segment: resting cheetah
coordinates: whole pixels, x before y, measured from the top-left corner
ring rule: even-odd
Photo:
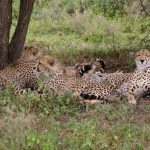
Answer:
[[[138,99],[143,96],[147,94],[150,94],[150,68],[146,68],[143,70],[139,70],[134,73],[133,74],[132,78],[126,82],[121,85],[118,89],[117,91],[123,96],[124,96],[128,99],[129,103],[134,104],[136,104]]]
[[[3,89],[6,85],[11,84],[15,87],[15,91],[16,95],[19,94],[21,94],[25,88],[31,88],[35,87],[36,83],[36,81],[39,79],[43,79],[50,75],[47,73],[49,69],[51,64],[53,63],[50,57],[48,56],[44,56],[38,59],[28,60],[29,61],[24,60],[24,61],[19,59],[18,61],[13,64],[10,65],[4,69],[0,71],[0,89]]]
[[[100,59],[96,59],[96,60],[91,61],[93,62],[85,63],[80,63],[79,65],[79,63],[74,66],[64,67],[66,68],[65,71],[67,74],[68,75],[76,75],[76,77],[80,77],[84,79],[84,80],[88,80],[90,82],[97,82],[100,78],[101,77],[97,76],[97,72],[99,74],[103,74],[104,72],[105,67],[105,63]]]
[[[109,84],[106,85],[102,88],[105,89],[109,89],[110,87],[110,91],[108,90],[107,96],[112,97],[110,96],[117,95],[118,95],[117,91],[124,96],[126,96],[130,104],[131,103],[136,103],[136,99],[135,101],[134,97],[135,96],[137,100],[137,98],[145,94],[149,93],[150,88],[149,83],[150,85],[149,78],[150,77],[149,74],[150,70],[147,68],[150,67],[150,53],[147,49],[143,49],[138,52],[135,53],[135,63],[136,61],[137,69],[133,72],[135,73],[120,73],[106,74],[102,74],[101,82],[108,81]],[[101,92],[100,89],[98,93],[97,91],[97,97],[94,96],[96,95],[95,92],[93,96],[93,94],[86,94],[88,93],[87,91],[84,95],[82,94],[83,97],[92,97],[97,99],[101,93]],[[120,86],[119,90],[116,89]],[[122,90],[123,89],[125,90]]]
[[[68,72],[68,68],[61,66],[55,62],[55,59],[52,65],[51,63],[51,67],[52,67],[49,71],[49,78],[47,78],[43,84],[43,86],[47,86],[49,91],[53,91],[55,93],[59,95],[62,95],[69,91],[71,92],[76,96],[82,98],[87,101],[89,100],[92,102],[93,98],[94,100],[103,101],[111,101],[116,95],[116,85],[111,84],[106,81],[101,81],[98,83],[89,82],[83,79],[80,72],[77,70],[75,70],[73,74],[73,72]],[[122,82],[122,78],[120,76],[120,82]],[[42,88],[43,88],[41,84],[40,90]],[[119,73],[122,75],[123,75],[123,73]]]
[[[82,77],[86,80],[88,80],[96,83],[97,81],[97,84],[100,80],[100,82],[104,80],[105,82],[105,80],[109,82],[111,84],[117,87],[121,85],[122,83],[127,81],[130,80],[133,74],[132,72],[130,73],[117,72],[113,73],[101,73],[97,72],[93,74],[86,74]],[[129,53],[133,56],[134,56],[136,64],[136,70],[140,70],[145,68],[149,66],[150,66],[150,52],[146,49],[141,49],[141,50],[137,52],[133,52]]]
[[[84,78],[84,80],[89,82],[96,83],[100,81],[101,80],[101,76],[105,75],[104,74],[105,69],[105,65],[104,61],[103,61],[100,59],[96,59],[89,63],[86,63],[76,64],[75,68],[76,76],[82,77],[83,80]]]
[[[112,95],[118,95],[118,93],[124,96],[126,96],[129,102],[134,104],[136,103],[136,99],[148,93],[150,93],[150,69],[148,69],[150,66],[150,53],[147,49],[143,49],[139,51],[135,53],[134,52],[135,58],[135,63],[136,61],[137,69],[133,72],[135,73],[121,73],[121,72],[110,74],[112,73],[107,74],[107,73],[102,74],[100,81],[100,83],[105,83],[107,80],[109,84],[105,85],[102,89],[109,89],[110,87],[110,91],[108,90],[106,95],[110,97],[115,97]],[[89,90],[90,89],[86,89],[84,92],[86,91],[86,93],[81,96],[88,99],[90,97],[98,99],[99,95],[101,95],[101,91],[97,92],[97,97],[95,93],[94,94],[94,95],[89,92],[91,94],[87,94]],[[99,82],[98,85],[99,87]],[[116,89],[119,88],[118,90]]]
[[[88,100],[97,99],[100,101],[108,101],[113,98],[116,93],[112,85],[106,82],[100,82],[97,84],[86,81],[83,79],[81,79],[83,78],[75,75],[77,74],[68,75],[67,70],[67,69],[63,67],[61,68],[61,67],[57,70],[58,69],[52,69],[48,76],[50,76],[48,80],[44,81],[39,90],[45,86],[46,86],[48,90],[53,92],[59,95],[62,95],[66,93],[66,92],[70,92],[74,95],[78,97],[82,98],[87,101]],[[54,68],[55,68],[55,63],[53,67]],[[62,69],[61,73],[60,71]]]
[[[149,94],[150,92],[150,51],[146,50],[148,49],[143,49],[138,52],[134,54],[137,66],[137,70],[135,70],[132,76],[128,81],[123,83],[118,89],[117,91],[122,95],[126,97],[128,99],[129,103],[136,104],[136,100],[137,100],[144,95]]]
[[[93,102],[102,101],[109,101],[113,100],[116,95],[118,95],[117,90],[116,90],[120,85],[129,80],[133,78],[133,73],[128,73],[124,74],[122,73],[110,74],[105,76],[104,79],[97,83],[92,83],[87,81],[83,79],[79,76],[72,75],[68,76],[66,69],[64,67],[60,73],[61,68],[61,67],[58,69],[53,69],[53,71],[51,71],[49,75],[49,79],[44,82],[44,86],[48,86],[48,90],[52,91],[58,94],[63,94],[69,91],[73,93],[76,96],[82,97],[84,100],[85,101],[87,101],[98,100]],[[55,68],[55,65],[52,67]]]
[[[103,81],[107,81],[113,86],[112,88],[118,89],[116,88],[120,87],[119,90],[117,90],[121,95],[126,96],[129,102],[135,104],[137,99],[143,95],[144,95],[150,92],[149,81],[149,69],[148,69],[150,66],[150,53],[147,49],[143,49],[139,51],[135,53],[134,52],[135,57],[135,61],[137,66],[137,69],[133,72],[135,73],[119,73],[107,74],[103,73],[100,81],[103,82]],[[106,85],[106,86],[110,87],[110,85]],[[115,95],[117,95],[116,93]],[[111,91],[110,92],[111,94]],[[109,93],[108,94],[109,96]]]

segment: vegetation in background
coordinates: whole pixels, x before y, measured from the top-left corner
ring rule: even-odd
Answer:
[[[1,112],[0,121],[0,149],[38,149],[51,150],[58,149],[74,150],[78,149],[85,150],[95,150],[99,149],[106,150],[120,150],[135,149],[139,150],[150,149],[150,106],[145,104],[140,104],[136,106],[131,106],[123,99],[117,98],[114,103],[104,105],[100,104],[93,106],[88,105],[82,106],[77,102],[79,101],[69,93],[63,96],[54,96],[43,91],[43,94],[38,95],[33,92],[26,93],[21,97],[15,97],[11,87],[8,87],[0,93],[0,108]],[[145,14],[141,7],[140,1],[134,0],[59,0],[37,0],[35,4],[27,36],[26,43],[43,46],[46,53],[51,54],[67,65],[82,61],[87,61],[99,56],[104,59],[108,65],[110,69],[115,68],[114,63],[118,67],[120,66],[123,70],[131,69],[133,62],[128,54],[130,50],[137,50],[141,48],[150,48],[150,37],[149,33],[150,29],[150,20],[149,16]],[[11,35],[13,34],[18,14],[18,1],[15,0],[13,7],[14,12],[13,17],[13,25],[11,29]],[[149,0],[144,0],[143,3],[147,12],[150,14]]]
[[[50,51],[51,53],[62,61],[68,64],[73,64],[79,61],[85,61],[94,57],[101,57],[105,58],[110,56],[111,58],[116,52],[119,56],[129,51],[127,50],[137,50],[141,48],[148,48],[150,47],[149,43],[150,39],[149,34],[150,28],[150,24],[149,17],[143,12],[139,1],[129,0],[124,1],[120,0],[115,1],[113,0],[104,1],[94,0],[74,0],[76,1],[68,0],[45,0],[45,4],[44,2],[39,0],[36,4],[33,12],[32,19],[30,23],[30,27],[27,38],[27,43],[37,43],[45,46],[46,51]],[[150,11],[150,7],[147,7],[149,3],[145,0],[143,3],[147,11]]]

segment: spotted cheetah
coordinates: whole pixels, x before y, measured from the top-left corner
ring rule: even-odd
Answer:
[[[36,82],[38,79],[42,79],[42,80],[48,76],[49,76],[48,71],[48,70],[53,62],[51,58],[52,57],[47,56],[43,56],[38,59],[33,59],[29,61],[25,60],[24,61],[19,59],[18,61],[13,64],[12,64],[0,71],[0,88],[1,90],[5,88],[6,85],[11,84],[14,86],[15,90],[15,94],[21,94],[25,88],[31,88],[35,87],[36,83]]]
[[[74,68],[75,73],[76,71],[76,76],[82,77],[82,79],[83,79],[90,82],[96,83],[100,81],[101,80],[100,75],[104,75],[105,68],[105,64],[104,61],[103,61],[100,59],[96,59],[91,62],[87,63],[76,64]]]
[[[121,95],[126,97],[128,99],[129,103],[136,104],[138,99],[143,96],[147,94],[150,94],[150,51],[147,50],[147,49],[143,49],[138,52],[134,54],[136,62],[137,68],[134,72],[131,78],[127,81],[123,83],[122,84],[117,90]]]
[[[49,74],[49,78],[43,82],[39,89],[38,88],[39,91],[44,88],[42,87],[47,87],[48,91],[50,91],[56,94],[61,95],[65,94],[65,93],[69,92],[73,93],[73,95],[78,97],[84,101],[85,102],[89,102],[91,103],[99,101],[100,102],[108,102],[112,101],[117,94],[116,89],[123,81],[122,80],[123,73],[120,73],[121,75],[117,83],[118,84],[112,84],[108,82],[106,81],[108,80],[102,80],[102,81],[97,83],[89,82],[88,81],[83,79],[79,74],[80,74],[78,71],[73,74],[68,73],[68,69],[63,66],[54,62],[53,65],[50,66],[54,68],[52,68]]]
[[[107,73],[102,74],[100,81],[100,83],[105,83],[106,81],[110,84],[105,85],[104,88],[110,88],[110,91],[108,90],[107,96],[111,97],[111,96],[120,94],[128,99],[129,103],[131,103],[136,104],[136,100],[140,97],[150,92],[150,69],[149,70],[150,64],[150,53],[147,49],[143,49],[135,53],[134,54],[135,60],[137,67],[135,71],[130,73],[121,73],[123,72],[115,73]],[[100,95],[101,95],[101,91],[99,89],[99,94],[98,93],[96,97],[96,94],[92,95],[93,94],[87,94],[89,92],[85,92],[87,93],[81,95],[86,98],[92,97],[98,99],[99,95]]]
[[[83,79],[79,76],[78,77],[74,75],[70,76],[69,77],[65,68],[64,67],[60,73],[61,68],[60,66],[59,70],[56,69],[50,72],[49,77],[50,75],[49,79],[44,82],[44,86],[47,86],[49,91],[52,91],[58,94],[63,94],[69,91],[70,91],[74,94],[73,95],[83,98],[85,102],[89,101],[93,102],[102,101],[112,101],[118,94],[116,89],[122,84],[133,78],[133,73],[129,73],[123,74],[123,73],[110,74],[104,77],[106,78],[97,83],[92,83],[87,81]]]
[[[121,73],[123,72],[115,73],[107,73],[102,74],[100,81],[101,82],[108,81],[109,83],[105,88],[109,87],[111,86],[109,84],[113,85],[110,87],[115,89],[114,90],[116,89],[117,92],[122,95],[127,97],[127,98],[130,104],[131,103],[135,104],[137,99],[143,95],[149,93],[149,88],[150,90],[149,83],[149,76],[145,74],[148,74],[149,73],[149,69],[146,68],[150,67],[150,53],[147,49],[143,49],[139,51],[135,53],[134,52],[135,60],[137,67],[134,73]],[[85,94],[86,95],[82,95],[87,98],[91,96],[86,94]],[[110,92],[110,94],[113,94],[112,93],[111,89],[109,93],[108,91],[108,96]],[[112,95],[117,95],[119,94],[114,92],[115,94]],[[146,73],[145,72],[146,70],[148,72]],[[137,83],[138,81],[138,85]],[[144,71],[143,70],[144,68]],[[131,93],[133,94],[130,94]]]
[[[96,83],[89,82],[83,79],[79,76],[76,76],[76,74],[72,75],[74,74],[71,75],[67,73],[67,69],[63,67],[62,68],[60,67],[57,71],[57,69],[52,69],[52,70],[49,74],[50,77],[44,82],[43,83],[39,89],[40,90],[44,87],[46,86],[48,90],[56,94],[61,95],[65,94],[65,93],[69,92],[73,93],[73,95],[78,97],[85,101],[86,101],[94,99],[101,101],[109,101],[116,93],[112,85],[106,82],[101,82],[94,84]],[[60,73],[60,68],[63,70]],[[55,63],[53,67],[54,68],[55,68]]]
[[[123,83],[117,90],[119,94],[127,98],[128,102],[132,104],[136,104],[138,99],[145,95],[150,94],[150,68],[146,68],[143,70],[139,70],[133,73],[133,75],[131,79],[126,82]]]
[[[97,81],[97,84],[100,80],[100,82],[104,80],[108,81],[108,82],[117,87],[118,86],[120,86],[123,82],[127,82],[126,81],[131,79],[133,72],[129,73],[117,72],[119,71],[112,73],[106,73],[96,72],[92,74],[84,74],[83,78],[86,80],[88,80],[96,83]],[[135,57],[134,58],[136,63],[136,70],[140,70],[146,68],[148,66],[150,66],[150,52],[146,49],[142,49],[139,51],[135,52],[131,52],[130,55]]]

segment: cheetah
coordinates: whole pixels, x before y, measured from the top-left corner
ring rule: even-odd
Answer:
[[[31,88],[35,87],[36,83],[37,80],[40,79],[44,80],[48,75],[47,71],[48,73],[49,68],[51,68],[50,66],[53,62],[53,60],[48,56],[44,56],[37,59],[33,59],[29,61],[25,60],[24,61],[19,59],[18,61],[12,64],[0,71],[0,82],[1,80],[0,88],[1,90],[5,88],[6,85],[11,84],[14,86],[15,92],[16,95],[20,95],[23,91],[23,89],[27,88]]]
[[[145,74],[147,74],[149,73],[149,69],[146,69],[150,67],[150,52],[146,49],[141,49],[141,50],[135,53],[134,53],[136,65],[137,67],[135,71],[130,73],[124,73],[120,72],[114,73],[105,73],[100,75],[102,75],[100,81],[101,82],[106,82],[106,80],[109,84],[106,85],[105,88],[114,88],[114,92],[113,90],[112,90],[108,91],[107,96],[112,94],[112,92],[113,91],[113,95],[117,95],[119,94],[123,96],[126,96],[130,104],[131,103],[136,104],[136,100],[134,99],[136,98],[137,99],[142,96],[148,93],[150,88],[149,85],[149,76]],[[88,98],[90,95],[85,94],[81,96],[83,96]],[[147,71],[147,73],[143,73],[146,71]],[[111,86],[109,85],[110,83],[111,85]],[[115,88],[117,90],[115,91]],[[131,92],[132,94],[132,95],[130,94]],[[99,97],[98,95],[97,98]],[[144,68],[144,72],[143,70]],[[141,79],[140,77],[141,75]],[[138,81],[138,85],[137,83]],[[101,95],[101,92],[100,93]],[[135,96],[135,98],[134,97]]]
[[[83,63],[78,63],[74,65],[76,66],[70,66],[66,67],[66,71],[69,73],[73,73],[74,75],[76,72],[76,76],[83,77],[83,79],[85,74],[85,76],[88,75],[92,75],[96,72],[98,72],[103,73],[105,69],[105,64],[101,59],[97,59],[95,60],[91,61],[93,62]]]
[[[73,75],[68,74],[67,69],[64,67],[59,67],[59,69],[53,69],[52,70],[49,74],[49,79],[44,82],[43,83],[39,89],[39,91],[45,87],[47,87],[48,91],[52,91],[51,92],[59,95],[63,95],[68,92],[70,92],[75,96],[79,98],[79,99],[87,102],[88,100],[92,101],[94,98],[94,100],[98,100],[102,102],[107,101],[109,101],[116,93],[112,85],[106,82],[107,83],[102,82],[96,83],[89,82],[83,79],[79,76],[76,76],[76,74],[71,74]],[[55,63],[53,67],[54,68],[55,68]],[[63,69],[62,70],[62,71],[59,70]]]
[[[150,68],[146,68],[143,70],[139,70],[134,72],[132,78],[126,82],[123,83],[117,90],[118,93],[123,96],[127,98],[128,102],[132,104],[137,104],[137,100],[143,96],[149,94],[150,94]]]
[[[106,100],[109,96],[109,99],[115,95],[119,95],[124,96],[128,99],[129,103],[136,104],[136,100],[140,97],[146,94],[149,94],[150,90],[150,79],[149,81],[150,73],[150,68],[149,70],[150,64],[150,52],[146,49],[141,49],[141,50],[135,53],[134,54],[136,65],[137,67],[134,72],[128,73],[116,72],[118,73],[105,73],[100,75],[102,75],[100,81],[100,86],[103,85],[103,89],[109,89],[107,92]],[[101,91],[99,89],[99,94],[98,92],[96,96],[95,92],[93,96],[93,93],[92,95],[89,89],[84,90],[85,94],[82,93],[82,97],[89,99],[91,97],[96,98],[94,99],[99,99],[100,95],[101,95]],[[107,83],[105,82],[109,83],[104,86],[105,85],[102,83]],[[99,82],[98,85],[99,87]],[[91,94],[86,94],[89,93]]]
[[[87,88],[84,90],[81,96],[88,99],[92,97],[93,98],[98,99],[102,98],[100,94],[104,95],[100,92],[103,91],[105,88],[106,93],[104,99],[111,99],[118,95],[119,94],[123,95],[121,96],[126,96],[130,104],[131,103],[136,104],[136,102],[135,97],[136,99],[148,93],[150,88],[149,85],[149,73],[150,69],[147,68],[150,67],[150,52],[146,49],[142,49],[134,54],[135,56],[135,60],[137,67],[135,71],[130,73],[124,73],[120,72],[116,73],[107,73],[101,77],[100,83],[98,83],[98,89],[97,87],[98,92],[97,93],[92,91],[92,92]],[[109,84],[104,84],[106,82]],[[91,89],[94,87],[90,87]],[[139,96],[138,94],[139,92]]]
[[[83,99],[87,101],[89,100],[92,101],[91,99],[97,99],[100,101],[107,101],[112,98],[116,94],[114,88],[115,90],[114,86],[109,83],[105,82],[106,81],[97,83],[90,82],[82,78],[82,75],[80,71],[79,70],[84,67],[87,69],[89,67],[85,67],[85,64],[80,67],[80,69],[75,69],[74,73],[69,71],[68,72],[68,67],[65,67],[63,66],[59,63],[54,62],[52,67],[53,67],[52,71],[49,74],[49,79],[42,83],[42,84],[38,90],[38,91],[42,91],[40,90],[44,88],[42,87],[47,87],[48,91],[50,91],[56,94],[61,95],[65,94],[65,93],[69,92],[73,93],[73,95]],[[86,64],[87,66],[90,64]],[[83,74],[85,74],[84,72]],[[58,67],[55,67],[56,66]]]
[[[100,78],[100,77],[96,75],[98,74],[103,74],[105,69],[105,65],[104,61],[103,61],[100,59],[96,59],[91,62],[87,63],[78,63],[74,66],[67,66],[69,67],[62,66],[66,68],[65,71],[65,73],[66,71],[69,76],[69,74],[72,75],[70,74],[74,75],[73,74],[84,79],[84,80],[88,80],[90,82],[97,82]],[[57,63],[59,63],[58,61]]]
[[[130,80],[133,74],[133,72],[128,73],[118,72],[119,71],[112,73],[102,73],[96,72],[91,75],[92,74],[86,74],[82,77],[86,80],[88,80],[96,83],[97,82],[98,84],[99,80],[101,83],[101,81],[105,81],[105,80],[109,82],[111,84],[117,87],[121,85],[122,83],[128,81],[126,80]],[[135,73],[136,71],[136,70],[140,70],[145,68],[149,66],[150,66],[150,52],[146,49],[141,49],[140,51],[136,52],[131,52],[130,55],[133,56],[134,56],[136,64],[136,68]]]
[[[125,74],[120,72],[112,74],[106,75],[100,82],[96,83],[89,82],[85,80],[79,76],[74,75],[68,76],[66,69],[64,67],[60,73],[61,68],[60,66],[59,70],[56,69],[52,71],[51,72],[49,75],[50,76],[46,82],[44,82],[44,86],[47,86],[49,91],[54,91],[52,92],[62,95],[60,94],[64,94],[69,91],[73,93],[73,95],[74,95],[83,99],[83,101],[88,102],[88,101],[93,102],[102,102],[107,101],[105,102],[110,102],[120,93],[117,89],[124,83],[131,80],[133,77],[134,79],[134,73],[139,71],[138,70],[133,73],[127,73]]]
[[[117,90],[118,93],[123,96],[127,98],[130,104],[136,104],[138,99],[147,94],[150,94],[150,51],[146,50],[148,49],[143,49],[138,52],[134,53],[136,63],[137,67],[137,68],[134,72],[131,78],[127,81],[123,83],[122,84]]]

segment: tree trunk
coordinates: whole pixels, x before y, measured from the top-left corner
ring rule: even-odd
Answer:
[[[12,17],[12,0],[0,0],[0,69],[4,68],[7,64],[8,60],[8,50],[9,38],[9,34],[11,25]]]
[[[32,11],[33,5],[35,0],[20,0],[20,6],[19,17],[16,29],[11,41],[8,48],[9,55],[8,53],[9,60],[8,58],[10,64],[11,63],[15,61],[20,57],[23,47],[25,40],[25,39],[27,32],[30,19]]]
[[[144,6],[142,0],[140,0],[140,3],[142,8],[146,15],[146,16],[150,16],[149,15]]]

